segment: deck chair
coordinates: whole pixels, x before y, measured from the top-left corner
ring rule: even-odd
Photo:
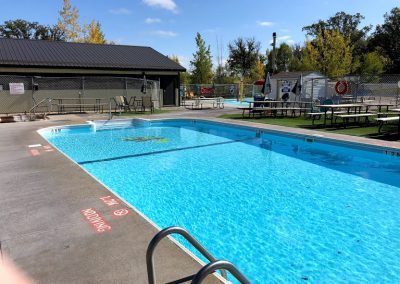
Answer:
[[[125,111],[131,111],[130,105],[126,97],[124,96],[116,96],[114,97],[115,103],[115,112],[124,110]]]
[[[154,111],[154,102],[150,99],[152,98],[148,96],[144,96],[143,98],[142,96],[142,101],[141,105],[142,111],[146,112],[146,109],[150,109],[151,113],[155,112]]]

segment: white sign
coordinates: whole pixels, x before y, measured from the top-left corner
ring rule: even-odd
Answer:
[[[285,80],[281,82],[281,91],[282,93],[291,92],[291,82]]]
[[[398,81],[398,86],[400,89],[400,81]]]
[[[4,85],[0,84],[0,91],[3,91],[3,86]]]
[[[9,83],[10,93],[12,95],[19,95],[24,94],[24,83]]]

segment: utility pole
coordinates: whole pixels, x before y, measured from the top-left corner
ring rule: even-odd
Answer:
[[[276,70],[276,35],[277,37],[276,32],[273,32],[272,37],[273,35],[273,40],[271,45],[272,45],[273,48],[272,53],[272,74],[274,74]]]

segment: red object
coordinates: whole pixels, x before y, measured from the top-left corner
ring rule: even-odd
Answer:
[[[111,230],[111,227],[101,214],[94,208],[87,208],[89,209],[84,209],[80,211],[84,218],[91,226],[94,231],[98,233],[106,232]]]
[[[130,213],[130,210],[125,208],[121,208],[123,209],[119,209],[112,211],[113,218],[114,217],[119,217],[127,215]]]
[[[100,200],[104,202],[105,204],[109,206],[118,205],[120,204],[118,200],[117,200],[111,196],[103,196],[105,197],[100,197]]]
[[[31,149],[30,152],[31,155],[34,156],[39,156],[40,154],[40,152],[36,149]]]
[[[337,94],[342,95],[346,94],[348,92],[349,86],[347,81],[343,80],[339,81],[338,81],[335,86],[335,90]]]
[[[253,85],[262,85],[260,86],[264,85],[265,80],[256,80],[258,81],[254,81]]]
[[[208,88],[202,87],[200,90],[201,94],[204,95],[208,94],[212,94],[214,93],[214,89],[212,88]]]

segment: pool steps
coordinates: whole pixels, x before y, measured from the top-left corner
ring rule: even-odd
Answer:
[[[88,121],[88,124],[92,126],[96,132],[96,130],[98,130],[122,128],[126,128],[134,126],[145,126],[151,123],[147,121],[140,119],[114,119],[112,120],[102,120]]]
[[[190,234],[185,229],[176,226],[172,226],[164,229],[157,233],[149,243],[146,254],[146,261],[148,276],[148,280],[149,284],[155,284],[156,280],[153,259],[155,249],[160,241],[172,234],[177,234],[183,237],[205,257],[211,262],[204,266],[195,274],[173,281],[173,283],[180,283],[192,280],[191,284],[200,284],[208,275],[213,273],[218,270],[220,270],[223,277],[227,282],[228,279],[226,271],[229,271],[241,284],[250,284],[251,282],[230,262],[223,260],[218,260]]]

